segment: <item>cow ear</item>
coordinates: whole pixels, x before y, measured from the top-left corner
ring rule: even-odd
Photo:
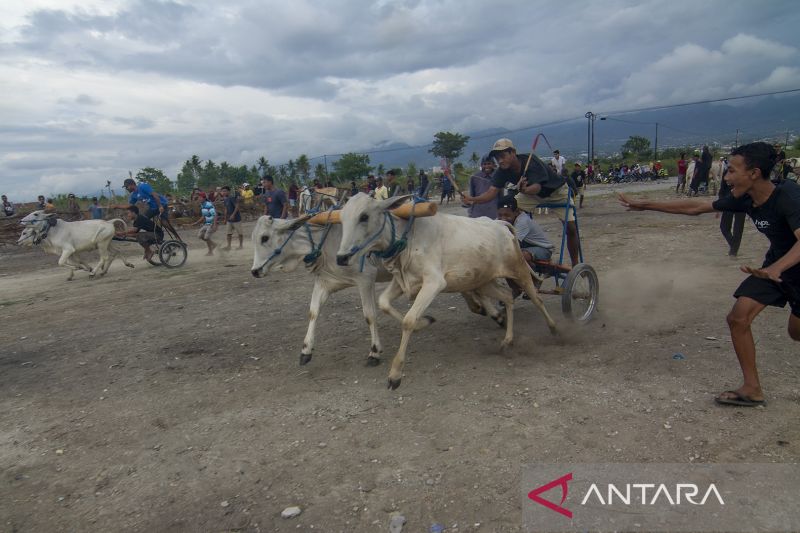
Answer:
[[[313,214],[307,214],[293,220],[286,229],[290,232],[299,228],[304,224],[311,218],[315,215]]]
[[[402,196],[389,198],[381,201],[381,208],[385,210],[392,210],[402,205],[413,198],[413,194],[408,194]]]

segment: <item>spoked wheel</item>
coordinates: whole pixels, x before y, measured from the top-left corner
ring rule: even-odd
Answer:
[[[181,266],[186,262],[187,256],[187,246],[182,242],[174,240],[169,240],[162,243],[159,253],[160,263],[169,268],[176,268]]]
[[[149,249],[153,253],[147,261],[154,266],[161,266],[162,264],[160,257],[158,244],[153,244],[149,245]]]
[[[574,322],[585,323],[591,319],[597,307],[599,292],[599,284],[596,272],[589,264],[579,263],[572,268],[563,284],[562,303],[562,310],[565,316]]]

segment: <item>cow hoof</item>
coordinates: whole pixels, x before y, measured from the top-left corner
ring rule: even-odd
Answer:
[[[312,358],[312,354],[305,354],[301,353],[299,362],[300,366],[303,366],[310,362]]]
[[[401,380],[402,379],[396,379],[396,380],[389,378],[388,381],[388,388],[391,390],[395,390],[400,386]]]
[[[428,325],[430,325],[436,322],[436,318],[432,316],[428,315],[425,315],[424,318],[428,321]]]
[[[366,366],[369,367],[375,367],[380,365],[382,359],[369,355],[366,361]]]

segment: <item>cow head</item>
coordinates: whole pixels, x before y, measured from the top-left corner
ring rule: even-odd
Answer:
[[[294,237],[292,232],[297,230],[313,215],[308,215],[292,220],[276,219],[270,216],[261,216],[257,221],[252,233],[252,241],[254,252],[254,260],[251,272],[254,277],[263,277],[272,269],[285,272],[293,271],[302,261],[303,257],[312,250],[308,239],[303,236]]]
[[[391,231],[388,211],[401,205],[410,199],[413,195],[408,195],[390,198],[386,200],[377,200],[363,193],[359,193],[350,199],[341,210],[341,221],[343,234],[341,244],[337,254],[337,264],[344,266],[349,264],[351,259],[362,255],[374,250],[380,250],[388,246]]]
[[[25,246],[30,246],[38,244],[45,238],[51,225],[55,223],[56,217],[56,213],[47,213],[43,210],[37,210],[25,216],[20,222],[24,227],[23,231],[17,242],[18,245]]]

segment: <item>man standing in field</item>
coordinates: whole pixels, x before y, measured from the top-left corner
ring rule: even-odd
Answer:
[[[275,187],[274,180],[271,175],[266,175],[262,180],[262,184],[264,188],[264,193],[262,196],[265,206],[264,215],[272,216],[274,218],[286,218],[289,206],[288,200],[284,191]]]
[[[237,233],[239,242],[239,249],[243,249],[243,234],[241,226],[242,219],[240,209],[240,199],[235,195],[231,195],[230,187],[226,185],[222,187],[221,192],[224,204],[224,222],[226,226],[226,231],[227,247],[222,249],[228,252],[231,248],[231,242],[234,231]]]
[[[571,172],[571,177],[576,186],[574,193],[576,198],[579,198],[578,208],[582,208],[587,178],[586,179],[586,174],[582,168],[580,163],[576,162],[572,174]]]
[[[489,190],[492,185],[492,176],[496,168],[492,157],[486,155],[481,160],[481,169],[470,177],[469,186],[469,196],[473,197],[477,197]],[[485,216],[492,219],[497,219],[498,211],[498,202],[488,202],[480,204],[472,204],[467,207],[469,217],[474,218]]]
[[[92,202],[88,208],[87,211],[89,215],[88,219],[103,219],[103,208],[99,204],[97,197],[93,197]]]
[[[552,156],[551,161],[556,169],[557,173],[560,175],[564,175],[565,171],[566,159],[560,155],[560,152],[557,148],[553,153],[553,158]]]
[[[678,182],[676,186],[675,192],[685,193],[687,172],[688,166],[687,162],[685,159],[685,153],[681,153],[680,158],[677,163]]]
[[[767,306],[784,307],[789,302],[788,336],[793,340],[800,341],[800,186],[790,181],[774,184],[768,179],[777,159],[777,152],[768,143],[756,142],[733,149],[725,179],[732,193],[716,200],[679,200],[660,202],[630,199],[620,193],[620,203],[631,210],[652,210],[668,213],[692,215],[714,212],[746,213],[753,221],[757,230],[764,234],[771,243],[761,268],[742,266],[741,270],[749,275],[734,293],[736,301],[727,318],[732,341],[743,376],[743,383],[738,389],[723,392],[714,399],[720,404],[750,407],[765,404],[756,365],[756,351],[751,326],[754,319]]]

